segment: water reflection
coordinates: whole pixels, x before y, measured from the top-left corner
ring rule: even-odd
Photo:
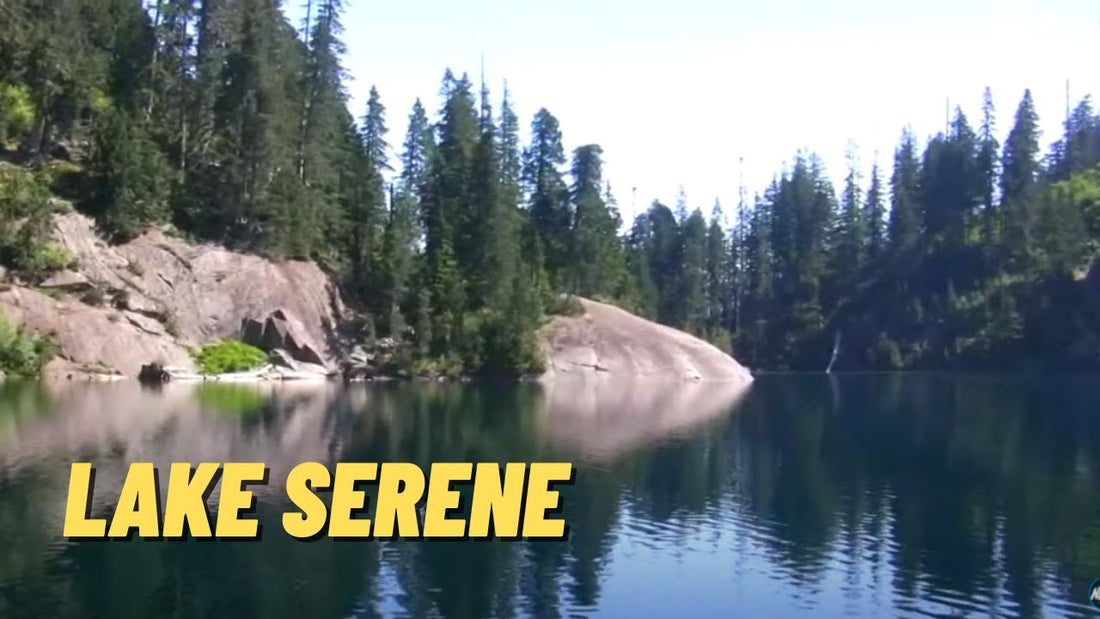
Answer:
[[[663,615],[729,616],[732,609],[754,616],[958,616],[962,615],[1089,616],[1086,588],[1100,573],[1100,441],[1091,430],[1099,382],[882,375],[878,376],[763,376],[748,393],[728,386],[573,384],[502,386],[411,385],[367,386],[172,386],[152,392],[133,384],[40,386],[11,383],[0,386],[0,616],[211,617],[486,616]],[[535,460],[578,458],[577,484],[563,493],[572,535],[567,542],[294,542],[281,533],[282,479],[298,461],[376,461]],[[271,466],[272,481],[259,507],[266,534],[261,542],[68,543],[59,538],[70,461],[89,458],[98,466],[96,511],[108,513],[129,461],[153,461],[165,471],[172,461],[265,461]]]

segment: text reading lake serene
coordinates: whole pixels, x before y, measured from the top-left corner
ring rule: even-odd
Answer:
[[[560,513],[562,499],[555,487],[575,482],[575,467],[567,462],[515,463],[433,463],[428,477],[415,463],[337,462],[334,473],[319,462],[303,462],[292,469],[285,481],[286,496],[297,509],[282,514],[282,524],[288,535],[304,541],[326,537],[350,539],[414,538],[445,539],[565,539],[569,525],[553,516]],[[74,462],[71,467],[63,536],[90,539],[142,537],[155,540],[193,538],[259,539],[261,530],[259,521],[246,517],[256,511],[256,498],[248,487],[268,485],[269,471],[265,463],[172,463],[166,496],[161,506],[159,470],[150,462],[132,462],[110,519],[93,517],[91,509],[96,470],[89,462]],[[456,517],[465,507],[459,484],[473,488],[467,516]],[[370,519],[362,517],[369,509],[365,487],[372,484],[377,493]],[[210,515],[207,502],[220,480],[216,517]],[[319,490],[332,495],[328,507],[318,494]]]

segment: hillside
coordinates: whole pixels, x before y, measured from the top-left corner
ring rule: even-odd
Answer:
[[[129,242],[111,246],[98,235],[91,218],[72,212],[54,216],[50,239],[73,256],[72,266],[36,283],[6,284],[0,292],[0,312],[35,334],[52,338],[58,346],[57,356],[44,369],[50,375],[101,374],[135,377],[144,364],[154,363],[195,370],[189,349],[222,338],[250,340],[265,348],[286,348],[294,359],[336,369],[357,342],[340,335],[350,316],[335,282],[312,262],[268,259],[209,244],[193,244],[153,227]],[[751,381],[748,371],[718,349],[683,332],[648,321],[613,306],[582,299],[584,315],[554,317],[538,333],[547,356],[547,376],[609,372],[615,377]]]

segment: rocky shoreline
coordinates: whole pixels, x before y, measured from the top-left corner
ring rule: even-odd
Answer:
[[[163,229],[151,229],[128,243],[111,245],[97,235],[93,220],[75,212],[54,216],[53,240],[75,256],[74,266],[40,282],[6,281],[0,285],[0,312],[32,333],[53,338],[59,354],[42,369],[45,377],[110,381],[138,378],[146,382],[226,382],[424,379],[431,380],[470,380],[471,376],[418,376],[393,369],[400,343],[387,337],[363,347],[360,335],[347,329],[354,321],[332,279],[313,262],[268,259],[209,244],[192,244]],[[582,299],[583,314],[554,317],[538,332],[546,354],[546,374],[521,379],[553,380],[558,376],[609,375],[620,378],[751,382],[750,373],[724,352],[688,334],[648,321],[610,305]],[[267,353],[268,364],[251,372],[203,376],[191,353],[196,348],[221,339],[239,340]]]

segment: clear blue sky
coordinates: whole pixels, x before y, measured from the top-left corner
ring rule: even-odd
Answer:
[[[631,189],[636,187],[639,210],[655,198],[672,205],[682,184],[690,202],[708,214],[717,196],[732,216],[737,197],[739,157],[744,157],[744,177],[750,198],[800,149],[819,152],[838,186],[844,175],[846,144],[853,139],[866,170],[877,149],[879,162],[887,168],[901,128],[909,123],[922,139],[943,128],[947,100],[962,107],[976,126],[984,87],[992,87],[1002,139],[1025,87],[1031,87],[1042,122],[1044,147],[1058,137],[1065,112],[1067,78],[1074,102],[1086,93],[1100,94],[1100,3],[1095,0],[923,0],[919,2],[868,0],[733,2],[726,0],[456,0],[384,1],[349,0],[344,20],[352,111],[360,116],[371,84],[377,86],[388,111],[391,144],[400,147],[412,103],[418,95],[433,114],[439,107],[438,90],[445,67],[478,77],[482,55],[494,100],[506,78],[525,130],[535,110],[545,106],[560,119],[567,150],[593,141],[604,146],[607,173],[627,222],[633,217]],[[288,5],[288,13],[297,22],[303,11]]]

